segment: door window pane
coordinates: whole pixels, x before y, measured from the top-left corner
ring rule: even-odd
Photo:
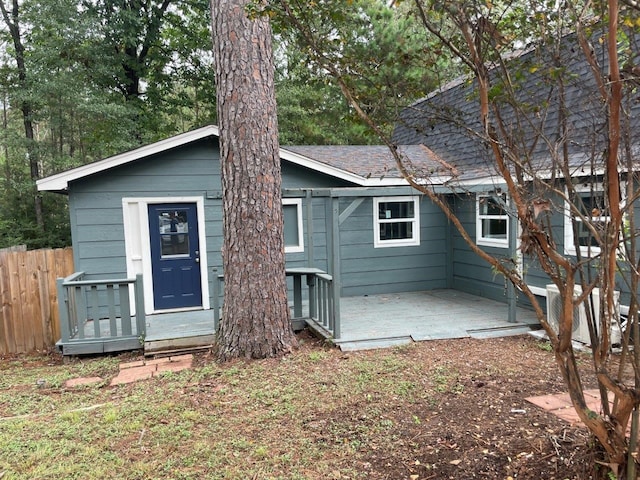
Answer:
[[[161,242],[161,257],[181,255],[189,255],[189,244],[187,210],[167,210],[159,212],[159,230]]]

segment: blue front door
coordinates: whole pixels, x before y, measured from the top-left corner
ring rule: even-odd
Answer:
[[[181,308],[202,306],[201,274],[199,260],[198,223],[196,205],[192,203],[182,204],[163,204],[149,205],[148,209],[150,233],[154,306],[156,310]]]

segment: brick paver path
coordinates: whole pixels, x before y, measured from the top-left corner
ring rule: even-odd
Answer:
[[[115,385],[131,383],[136,381],[150,378],[161,374],[164,372],[177,372],[192,367],[193,355],[190,354],[176,356],[166,357],[156,359],[128,362],[120,364],[120,369],[118,375],[112,379],[110,385]]]
[[[572,404],[568,393],[551,394],[526,398],[527,401],[547,411],[572,424],[579,424],[580,420]],[[600,411],[600,395],[598,389],[584,391],[585,399],[588,407],[595,412]]]

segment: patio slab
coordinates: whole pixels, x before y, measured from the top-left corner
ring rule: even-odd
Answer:
[[[143,360],[132,362],[121,363],[118,375],[111,380],[110,386],[132,383],[141,380],[148,379],[166,372],[177,372],[192,367],[193,355],[187,354],[148,360]]]

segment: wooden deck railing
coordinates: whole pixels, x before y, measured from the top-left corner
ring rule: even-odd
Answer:
[[[64,354],[80,354],[108,352],[140,348],[146,332],[145,315],[142,281],[142,275],[137,275],[135,279],[86,279],[85,272],[78,272],[57,281],[60,315],[61,339],[58,343]],[[133,285],[133,299],[130,294],[130,285]]]
[[[287,268],[286,275],[293,278],[293,303],[292,322],[300,320],[312,323],[317,326],[329,336],[335,339],[340,339],[339,295],[336,294],[332,276],[317,268]],[[216,331],[219,323],[224,276],[217,273],[214,268],[213,303],[215,327]],[[305,277],[306,293],[307,300],[304,302],[303,277]]]

